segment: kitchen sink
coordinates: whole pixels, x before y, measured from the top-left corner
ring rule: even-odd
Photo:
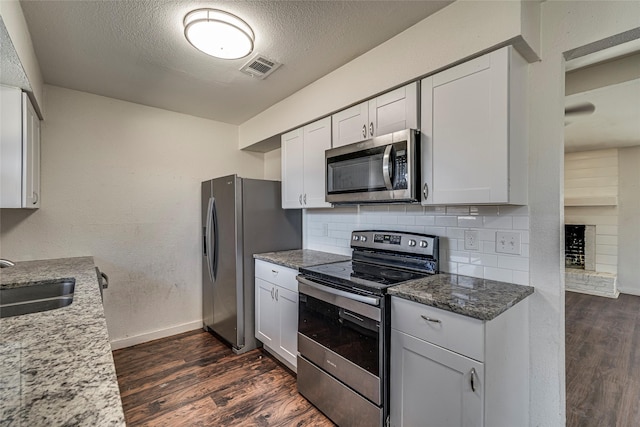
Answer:
[[[0,289],[0,318],[4,318],[26,314],[47,311],[68,306],[73,302],[73,298],[75,286],[75,279],[71,278],[65,278],[52,281],[39,282],[26,286],[8,288],[7,287]]]

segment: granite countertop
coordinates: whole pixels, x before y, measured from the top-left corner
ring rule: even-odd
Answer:
[[[323,264],[339,262],[351,260],[350,256],[341,255],[313,250],[303,249],[254,254],[254,258],[294,269],[298,269]]]
[[[533,287],[501,282],[490,280],[443,273],[406,282],[388,289],[388,294],[481,320],[491,320],[534,292]]]
[[[49,311],[0,319],[0,424],[4,426],[78,425],[97,426],[125,426],[125,422],[94,262],[92,256],[48,260],[20,262],[15,266],[0,270],[0,288],[42,284],[54,279],[76,278],[73,302],[69,306]]]

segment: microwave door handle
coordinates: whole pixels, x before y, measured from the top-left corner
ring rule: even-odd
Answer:
[[[385,149],[383,157],[382,169],[384,182],[388,190],[393,190],[392,175],[391,152],[392,154],[393,146],[389,144]]]

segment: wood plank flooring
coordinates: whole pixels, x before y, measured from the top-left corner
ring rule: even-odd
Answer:
[[[246,426],[268,427],[283,426],[335,426],[329,420],[297,392],[295,376],[289,370],[259,348],[238,356],[208,332],[193,331],[113,352],[127,426]]]
[[[612,299],[570,292],[566,292],[565,306],[566,314],[566,367],[567,427],[589,427],[593,426],[624,427],[640,426],[640,297],[621,294],[618,299]]]

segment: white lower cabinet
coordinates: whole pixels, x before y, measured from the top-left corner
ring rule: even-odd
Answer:
[[[259,260],[255,260],[255,271],[255,323],[255,337],[263,343],[264,348],[295,372],[297,364],[297,334],[298,312],[297,270]]]
[[[482,321],[392,296],[391,332],[390,393],[390,425],[394,427],[410,426],[433,427],[503,427],[528,425],[529,419],[528,405],[529,397],[528,366],[528,303],[524,300],[491,321]]]
[[[391,336],[392,359],[391,396],[391,426],[458,426],[463,427],[482,426],[483,395],[482,386],[484,375],[484,368],[483,364],[394,329],[392,329]]]

